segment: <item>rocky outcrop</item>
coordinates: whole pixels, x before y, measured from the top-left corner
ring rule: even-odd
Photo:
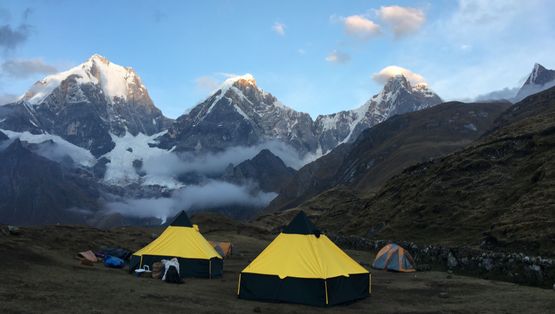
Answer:
[[[223,180],[238,184],[257,184],[260,189],[265,192],[278,192],[283,186],[287,184],[296,171],[289,167],[287,167],[281,159],[273,154],[270,150],[264,149],[254,157],[241,163],[236,166],[230,165],[226,170],[222,177]]]
[[[89,216],[99,207],[97,201],[100,192],[94,180],[82,173],[65,171],[60,164],[35,154],[27,148],[16,138],[7,148],[0,152],[0,223],[24,225],[41,224],[52,224],[60,222],[71,223],[84,223]]]

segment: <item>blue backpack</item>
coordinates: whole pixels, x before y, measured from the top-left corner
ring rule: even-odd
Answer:
[[[116,268],[120,268],[124,267],[125,263],[123,260],[117,257],[111,256],[106,256],[104,259],[104,265],[107,267]]]

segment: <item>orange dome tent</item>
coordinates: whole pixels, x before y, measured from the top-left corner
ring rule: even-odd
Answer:
[[[372,265],[373,268],[378,269],[390,270],[400,272],[415,272],[415,265],[413,257],[402,247],[396,244],[392,243],[385,246],[379,251]]]

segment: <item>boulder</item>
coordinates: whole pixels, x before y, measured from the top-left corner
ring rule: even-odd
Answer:
[[[451,251],[448,253],[447,262],[447,267],[450,269],[456,268],[458,266],[458,262],[457,260]]]
[[[21,233],[21,232],[20,228],[16,226],[8,225],[7,230],[8,228],[8,233],[11,235],[20,235]]]

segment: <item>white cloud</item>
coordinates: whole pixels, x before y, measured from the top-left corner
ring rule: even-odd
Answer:
[[[380,26],[374,22],[361,15],[353,15],[347,17],[343,19],[345,30],[347,34],[355,38],[363,40],[367,40],[375,36],[380,34]]]
[[[522,1],[518,0],[459,0],[452,12],[449,12],[426,24],[426,38],[421,39],[421,47],[413,47],[414,54],[410,58],[422,69],[426,69],[426,78],[443,99],[470,99],[509,87],[518,85],[521,79],[529,73],[536,61],[548,67],[554,67],[553,51],[555,47],[555,42],[550,40],[553,36],[554,18],[552,5],[543,0]]]
[[[517,25],[525,24],[531,22],[539,23],[542,19],[541,12],[536,11],[544,8],[543,0],[532,0],[524,2],[517,0],[459,0],[457,8],[452,15],[444,18],[438,26],[454,41],[463,42],[467,45],[471,45],[473,42],[482,41],[488,44],[491,39],[499,38],[505,32],[509,31]],[[535,16],[536,20],[532,21],[529,16]]]
[[[281,36],[283,36],[285,35],[285,31],[286,25],[282,23],[278,22],[275,22],[272,27],[272,30],[277,34]]]
[[[261,208],[267,205],[278,194],[274,193],[267,193],[259,191],[254,187],[246,185],[237,185],[221,181],[211,180],[199,185],[190,185],[178,190],[174,191],[170,197],[131,199],[121,199],[105,203],[104,205],[109,212],[121,214],[127,216],[144,218],[147,217],[155,217],[164,221],[168,218],[175,215],[179,210],[195,210],[238,205]]]
[[[372,77],[373,80],[380,84],[384,84],[391,78],[397,75],[404,75],[411,84],[426,83],[426,81],[423,76],[414,72],[410,70],[399,66],[392,65],[384,68],[377,73],[373,74]]]
[[[57,72],[57,70],[53,65],[47,64],[41,59],[15,59],[13,60],[8,60],[4,62],[0,65],[1,72],[0,73],[7,76],[18,79],[23,79],[31,77],[36,74],[51,74]]]
[[[344,53],[337,50],[334,50],[334,51],[327,56],[326,56],[325,60],[329,62],[339,64],[343,64],[349,62],[351,58],[350,57],[347,53]]]
[[[391,26],[396,37],[402,37],[418,31],[424,23],[426,19],[424,12],[420,9],[407,7],[395,6],[382,6],[377,12],[378,16],[386,23]]]
[[[0,93],[0,106],[14,102],[18,99],[18,96],[14,94],[6,93]]]
[[[301,48],[300,48],[297,50],[298,54],[302,55],[306,55],[306,53],[307,53],[305,49]]]
[[[467,26],[484,25],[495,25],[498,27],[503,27],[507,26],[507,22],[514,17],[518,13],[519,9],[518,3],[522,1],[500,0],[460,0],[457,11],[453,17],[453,22]]]
[[[486,94],[479,95],[475,97],[473,101],[480,102],[480,101],[484,101],[507,100],[512,100],[516,95],[520,88],[518,87],[515,87],[511,88],[506,88],[499,90],[493,91]]]
[[[211,76],[205,75],[206,76],[202,76],[195,79],[195,84],[198,89],[204,91],[210,92],[218,88],[220,84],[218,80]]]

